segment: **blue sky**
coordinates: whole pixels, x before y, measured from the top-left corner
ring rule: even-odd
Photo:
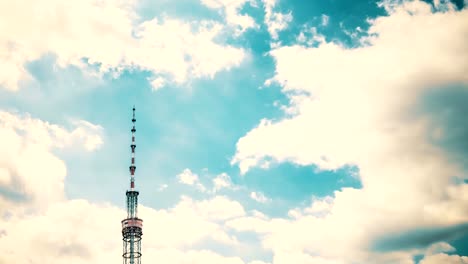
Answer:
[[[5,149],[0,156],[0,212],[5,226],[19,228],[44,221],[64,221],[81,225],[77,230],[63,228],[56,237],[72,238],[69,251],[57,257],[59,262],[80,263],[102,260],[111,262],[119,258],[119,226],[108,225],[101,234],[113,234],[98,244],[99,252],[89,249],[77,232],[113,221],[117,224],[124,216],[124,194],[129,182],[131,109],[135,104],[137,121],[136,182],[143,208],[140,215],[148,228],[143,240],[144,263],[156,263],[163,258],[171,263],[221,263],[270,264],[293,263],[413,263],[464,263],[467,259],[467,182],[466,149],[467,129],[465,125],[467,91],[467,12],[464,1],[347,1],[245,0],[117,1],[72,1],[66,4],[50,0],[37,3],[0,4],[0,27],[6,30],[0,36],[0,71],[0,121]],[[0,231],[0,245],[33,242],[37,234],[49,231],[39,227],[20,236]],[[31,247],[25,248],[34,263],[54,263]],[[97,214],[82,225],[72,216],[81,209]],[[7,254],[0,262],[14,258],[25,264],[20,252],[5,246]],[[176,235],[165,244],[164,225]],[[54,242],[40,241],[49,252],[54,252]],[[193,229],[181,228],[193,222]]]

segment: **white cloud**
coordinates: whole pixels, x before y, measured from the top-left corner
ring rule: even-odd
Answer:
[[[252,210],[251,212],[250,210],[251,215],[260,219],[268,219],[268,218],[265,214],[261,212],[256,210]]]
[[[106,204],[94,204],[84,200],[67,200],[64,195],[65,163],[52,153],[53,148],[69,148],[79,146],[86,151],[87,133],[94,128],[100,131],[100,127],[84,121],[77,121],[73,125],[84,126],[69,130],[25,115],[21,116],[5,112],[0,112],[0,209],[0,263],[16,263],[20,264],[33,263],[59,263],[82,264],[91,262],[96,263],[114,263],[121,260],[121,243],[120,220],[126,216],[122,209]],[[156,210],[143,206],[139,206],[139,216],[144,219],[144,233],[143,250],[146,258],[173,263],[185,263],[189,260],[193,263],[245,263],[238,257],[226,257],[218,253],[207,250],[194,250],[189,247],[201,244],[208,240],[220,245],[238,246],[239,242],[236,237],[226,232],[223,222],[246,214],[241,204],[225,197],[217,196],[211,199],[198,201],[185,197],[174,207],[166,210]],[[165,255],[169,251],[175,254]]]
[[[162,184],[156,189],[160,192],[163,191],[168,188],[168,184]]]
[[[242,49],[217,44],[214,39],[223,29],[222,25],[212,22],[203,21],[199,23],[186,23],[176,20],[167,19],[163,21],[153,20],[144,22],[139,26],[136,34],[138,39],[137,48],[129,50],[127,58],[130,65],[135,65],[141,68],[156,72],[170,73],[176,83],[181,83],[187,80],[189,76],[194,78],[205,77],[213,77],[219,70],[227,70],[234,66],[239,65],[246,55]],[[198,29],[193,33],[192,27]]]
[[[200,183],[198,183],[195,185],[198,190],[202,192],[206,192],[207,191],[206,187],[202,184]]]
[[[333,197],[329,196],[326,196],[321,198],[317,197],[313,197],[312,200],[311,206],[307,207],[303,209],[298,208],[290,210],[288,213],[289,216],[295,218],[299,218],[303,216],[304,215],[312,215],[316,217],[324,217],[330,213],[333,207],[333,203],[334,201]]]
[[[311,256],[311,255],[299,252],[282,252],[275,254],[273,262],[275,264],[286,264],[290,263],[311,264],[343,264],[344,262],[336,260],[332,260],[325,258],[317,256]]]
[[[97,263],[113,263],[121,261],[121,228],[120,221],[126,214],[122,209],[106,204],[94,204],[84,200],[66,200],[63,188],[66,171],[65,163],[52,153],[53,148],[69,148],[79,146],[86,150],[87,133],[94,128],[100,131],[100,127],[84,121],[77,121],[73,125],[84,126],[69,130],[26,115],[21,116],[5,112],[0,112],[0,209],[0,263],[34,264],[39,263],[68,263],[72,264]],[[241,204],[225,197],[217,196],[211,199],[198,201],[183,197],[177,205],[167,210],[156,210],[143,206],[139,206],[139,216],[144,219],[144,233],[143,250],[146,258],[171,263],[214,263],[224,263],[241,264],[245,263],[238,257],[226,257],[213,251],[189,249],[195,245],[200,245],[206,240],[213,241],[219,245],[237,246],[239,243],[236,237],[226,232],[224,222],[235,217],[241,217],[246,214]]]
[[[454,255],[449,255],[442,253],[440,253],[435,255],[431,255],[426,257],[420,261],[420,264],[438,264],[442,263],[449,264],[464,264],[468,263],[468,257],[464,256]]]
[[[183,196],[178,204],[173,207],[166,210],[156,210],[146,207],[142,207],[140,211],[140,215],[146,223],[144,229],[147,237],[151,237],[153,233],[155,238],[147,238],[145,241],[145,247],[163,248],[170,247],[180,248],[193,246],[206,240],[212,240],[222,244],[233,245],[237,243],[237,239],[226,233],[223,226],[224,222],[235,217],[243,216],[245,213],[243,207],[237,202],[224,197],[217,196],[207,200],[195,201],[189,197]]]
[[[333,202],[333,198],[329,196],[327,196],[323,198],[317,198],[313,199],[313,201],[311,207],[306,208],[305,211],[307,213],[313,214],[317,214],[329,212],[332,208]]]
[[[99,148],[103,141],[101,137],[102,129],[101,127],[82,120],[71,123],[76,127],[71,130],[33,118],[28,115],[21,115],[0,111],[0,157],[0,188],[8,192],[0,194],[0,212],[11,203],[18,203],[17,210],[30,205],[34,208],[44,208],[51,202],[57,202],[64,198],[63,186],[66,173],[65,163],[52,153],[53,148],[82,149],[89,151]]]
[[[226,257],[211,251],[207,250],[192,250],[184,251],[172,248],[165,248],[163,249],[153,250],[144,255],[145,257],[156,263],[184,264],[188,263],[195,264],[216,264],[220,263],[233,264],[244,264],[244,262],[241,258],[237,257]]]
[[[78,120],[72,122],[77,128],[72,131],[70,136],[68,139],[69,142],[78,142],[82,140],[84,148],[88,151],[93,151],[99,148],[103,144],[102,133],[103,129],[100,125],[95,125],[87,121],[83,120]]]
[[[206,187],[201,183],[200,182],[198,175],[192,172],[190,169],[186,168],[184,171],[177,175],[177,177],[180,183],[188,185],[192,185],[196,186],[196,188],[202,192],[204,192],[206,191]]]
[[[198,176],[198,175],[194,173],[189,169],[187,168],[181,173],[177,175],[177,179],[178,178],[180,183],[186,184],[189,185],[193,185],[199,181]]]
[[[224,13],[226,21],[229,25],[237,26],[239,31],[237,32],[241,33],[250,28],[256,27],[254,19],[248,15],[244,15],[240,14],[240,9],[246,4],[252,2],[248,0],[201,0],[202,3],[208,7],[214,9],[221,9]]]
[[[280,47],[271,53],[277,63],[275,80],[283,85],[287,94],[300,95],[301,100],[292,100],[288,110],[294,114],[280,121],[262,120],[258,126],[238,141],[236,154],[232,161],[245,173],[252,167],[265,165],[265,161],[292,162],[301,165],[316,164],[320,169],[333,170],[349,164],[359,168],[363,189],[346,188],[335,192],[333,202],[321,205],[327,205],[325,218],[292,212],[293,220],[249,220],[251,225],[238,221],[238,230],[249,229],[264,235],[263,245],[275,252],[311,252],[332,260],[354,259],[358,263],[372,263],[373,254],[367,250],[377,239],[419,228],[439,228],[468,222],[467,186],[453,184],[453,175],[464,175],[459,167],[440,150],[427,141],[432,122],[429,117],[411,115],[414,106],[425,91],[453,83],[468,83],[468,51],[466,47],[468,27],[468,10],[432,13],[430,5],[419,0],[392,7],[389,14],[371,21],[370,37],[363,39],[368,45],[350,50],[332,43],[323,43],[313,49],[302,46]],[[395,250],[378,256],[386,262],[411,263],[411,253]],[[309,210],[315,211],[313,204]]]
[[[47,0],[33,1],[21,0],[12,5],[4,0],[0,4],[0,15],[2,19],[2,28],[0,35],[0,56],[2,63],[0,67],[2,74],[0,78],[0,85],[13,90],[18,89],[18,82],[28,78],[28,71],[23,67],[25,63],[33,61],[50,52],[57,55],[58,63],[61,67],[70,64],[82,66],[81,58],[89,58],[91,63],[102,63],[102,70],[117,66],[122,60],[125,47],[131,47],[131,40],[128,36],[132,29],[131,22],[132,13],[131,6],[117,1],[96,1],[92,0],[63,2],[55,0]],[[82,20],[83,16],[89,19]]]
[[[250,198],[260,203],[266,203],[270,201],[270,199],[266,197],[263,193],[259,192],[251,192],[250,194]]]
[[[265,8],[265,21],[264,21],[273,40],[278,40],[278,33],[283,30],[287,28],[289,23],[291,22],[293,18],[291,12],[287,13],[276,12],[274,11],[277,0],[263,0]]]
[[[13,215],[9,220],[0,219],[2,229],[6,230],[6,235],[0,239],[0,263],[16,263],[20,264],[33,263],[69,263],[74,264],[91,262],[110,263],[120,261],[121,250],[120,226],[119,219],[126,214],[116,207],[105,205],[93,205],[83,199],[56,203],[51,205],[44,212],[36,214],[20,215]],[[92,240],[92,245],[88,242]]]
[[[153,91],[155,91],[161,88],[165,85],[165,79],[162,77],[158,77],[150,81]]]
[[[13,5],[3,0],[0,4],[0,16],[2,20],[0,27],[0,86],[10,90],[17,90],[22,82],[32,79],[25,67],[26,63],[34,61],[47,54],[56,55],[58,65],[62,67],[73,65],[89,72],[92,67],[88,67],[88,63],[98,68],[99,73],[110,72],[116,77],[124,68],[136,68],[150,71],[158,75],[162,73],[168,76],[168,80],[184,84],[189,78],[212,77],[220,70],[227,70],[240,64],[245,56],[244,50],[226,45],[218,44],[214,39],[223,27],[215,23],[204,21],[191,23],[168,19],[161,21],[155,19],[138,24],[139,19],[133,10],[135,5],[133,1],[107,0],[103,1],[93,0],[74,0],[65,2],[57,0],[41,0],[37,1],[19,0]]]
[[[302,217],[302,210],[298,209],[290,209],[288,212],[288,216],[292,218],[296,218],[295,219]]]
[[[122,209],[106,204],[94,204],[84,200],[69,200],[51,204],[44,212],[24,215],[20,214],[13,214],[8,219],[0,218],[0,263],[16,263],[20,264],[33,263],[69,263],[73,264],[90,263],[113,263],[121,261],[121,230],[120,219],[124,218],[126,214]],[[227,257],[210,250],[196,250],[190,248],[212,238],[218,245],[224,244],[234,247],[237,242],[236,238],[229,235],[224,231],[222,224],[216,223],[232,217],[241,216],[245,213],[242,207],[236,202],[223,197],[216,197],[210,200],[194,201],[184,197],[175,207],[168,210],[156,210],[140,205],[139,216],[144,220],[143,255],[147,262],[151,261],[178,264],[189,263],[222,263],[245,264],[240,257]]]
[[[456,249],[449,244],[445,242],[440,242],[432,245],[426,250],[425,255],[432,255],[447,252],[452,252]]]
[[[248,263],[249,264],[271,264],[266,262],[260,261],[253,261]]]
[[[321,25],[323,26],[327,26],[329,23],[329,16],[328,16],[324,14],[322,14],[321,19]]]
[[[308,47],[316,46],[321,44],[325,44],[326,42],[325,36],[319,33],[318,32],[316,27],[309,27],[311,28],[306,28],[300,32],[297,38],[296,38],[298,43]]]
[[[245,211],[240,203],[236,201],[232,201],[228,198],[224,196],[215,196],[213,199],[201,201],[194,205],[197,211],[201,213],[205,218],[213,220],[225,220],[245,215]],[[186,198],[184,201],[190,202],[192,200]]]
[[[214,187],[214,192],[216,192],[224,188],[232,188],[234,187],[232,182],[231,179],[228,174],[224,173],[222,173],[218,175],[212,180]]]
[[[0,124],[5,129],[11,129],[26,137],[23,137],[30,142],[48,148],[54,147],[57,148],[62,148],[71,146],[75,146],[79,147],[84,146],[84,149],[88,151],[93,151],[97,149],[103,144],[102,135],[103,129],[101,126],[93,124],[84,120],[72,120],[71,124],[75,126],[74,130],[69,131],[62,127],[37,119],[32,118],[29,114],[21,115],[3,111],[0,111]]]

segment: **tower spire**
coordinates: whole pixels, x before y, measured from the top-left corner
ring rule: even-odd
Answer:
[[[130,172],[130,190],[126,191],[127,205],[127,218],[121,221],[122,225],[123,247],[123,264],[141,264],[141,241],[143,233],[142,232],[142,224],[143,220],[138,218],[137,213],[139,192],[135,190],[135,172],[136,168],[135,163],[135,150],[136,146],[135,139],[135,134],[136,130],[135,125],[136,121],[135,114],[135,105],[133,108],[132,127],[131,131],[132,133],[131,154],[131,164],[129,168]]]
[[[136,146],[135,139],[135,134],[136,130],[135,125],[136,121],[135,114],[135,106],[133,106],[133,115],[132,122],[133,126],[131,130],[132,134],[131,154],[131,163],[130,168],[129,166],[131,176],[130,189],[133,191],[135,187],[135,172],[136,168],[135,163],[135,150]]]

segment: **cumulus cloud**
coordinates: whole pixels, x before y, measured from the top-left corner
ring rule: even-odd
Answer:
[[[228,198],[224,196],[216,196],[209,200],[202,201],[196,204],[197,211],[202,212],[205,217],[209,219],[218,220],[227,220],[232,218],[241,216],[246,215],[242,205],[236,201],[232,201]]]
[[[325,196],[327,197],[319,198],[313,198],[312,204],[311,206],[304,209],[305,213],[310,214],[316,214],[318,215],[325,214],[331,211],[333,203],[333,198],[329,196]]]
[[[283,30],[287,28],[289,23],[291,22],[293,18],[291,12],[287,13],[277,12],[274,10],[277,2],[277,0],[263,0],[264,5],[265,9],[265,20],[264,22],[267,26],[268,31],[274,41],[278,39],[278,33]]]
[[[39,119],[33,118],[28,114],[19,114],[2,111],[0,113],[0,123],[4,129],[11,129],[17,132],[31,143],[41,145],[47,148],[62,148],[72,146],[83,146],[85,150],[90,151],[96,150],[103,144],[102,135],[103,127],[96,125],[84,120],[72,120],[71,123],[75,128],[72,130],[68,130],[60,126],[48,123]]]
[[[247,15],[240,14],[240,10],[245,4],[252,2],[249,0],[201,0],[201,2],[209,8],[222,10],[225,16],[226,22],[231,25],[238,27],[238,33],[241,33],[247,29],[255,27],[255,22],[253,18]]]
[[[187,263],[200,264],[216,264],[220,263],[233,264],[244,264],[244,261],[239,257],[226,257],[217,253],[207,250],[192,250],[184,251],[172,248],[166,248],[161,250],[152,250],[146,253],[145,257],[156,262],[162,263],[160,262],[175,264],[183,264]]]
[[[214,186],[214,192],[216,192],[224,188],[234,188],[234,186],[229,175],[226,173],[222,173],[213,178],[212,182]]]
[[[53,148],[83,149],[87,151],[93,151],[100,147],[103,142],[102,137],[102,127],[95,125],[83,120],[71,122],[76,127],[71,130],[33,118],[29,114],[21,115],[8,112],[0,111],[0,140],[2,148],[0,150],[0,206],[0,212],[11,207],[6,205],[16,204],[18,209],[24,207],[19,205],[29,204],[36,208],[46,207],[48,203],[62,200],[64,198],[63,187],[66,170],[65,163],[52,153]]]
[[[83,200],[68,200],[52,204],[45,211],[24,216],[15,214],[7,219],[0,218],[1,233],[0,240],[0,263],[67,263],[76,264],[93,262],[106,263],[113,263],[121,261],[121,227],[119,219],[123,218],[126,214],[122,209],[106,204],[96,204]],[[152,261],[179,264],[188,263],[234,263],[245,264],[241,257],[227,257],[209,250],[187,249],[208,239],[215,241],[219,244],[236,245],[236,238],[226,233],[222,223],[228,219],[245,215],[242,206],[238,203],[223,197],[215,197],[209,200],[195,201],[185,197],[174,207],[167,210],[157,210],[140,205],[139,215],[144,221],[144,238],[143,242],[145,258]]]
[[[318,32],[316,27],[305,27],[299,34],[296,39],[298,43],[304,46],[309,47],[315,46],[326,43],[325,36],[319,33]]]
[[[454,83],[459,83],[466,88],[468,84],[468,50],[465,45],[468,40],[468,10],[447,10],[434,12],[429,4],[419,1],[398,3],[387,8],[388,15],[370,21],[369,37],[362,38],[363,46],[349,49],[333,43],[324,42],[314,48],[297,45],[277,48],[270,53],[276,61],[276,76],[272,79],[283,85],[284,92],[291,97],[286,118],[280,121],[262,120],[259,125],[238,141],[233,163],[239,165],[242,173],[246,173],[251,167],[267,167],[270,162],[291,162],[301,165],[313,164],[324,170],[332,170],[348,165],[358,166],[363,189],[345,188],[335,192],[326,217],[319,217],[311,213],[303,215],[294,214],[297,218],[290,220],[253,221],[250,230],[266,234],[262,244],[276,252],[287,252],[294,249],[304,253],[313,252],[329,259],[344,261],[343,255],[360,263],[372,262],[375,256],[369,251],[379,239],[421,228],[425,230],[441,228],[437,236],[426,237],[422,245],[417,237],[407,236],[407,248],[428,247],[431,243],[451,237],[453,226],[460,226],[459,232],[466,232],[463,226],[468,220],[467,185],[455,183],[467,177],[463,169],[428,139],[437,127],[431,115],[414,109],[426,92]],[[394,249],[379,255],[383,262],[411,263],[411,252]],[[247,228],[244,223],[239,229]]]
[[[248,263],[249,264],[271,264],[266,262],[260,261],[253,261]]]
[[[193,185],[197,182],[199,181],[198,176],[198,175],[193,173],[190,169],[183,169],[185,170],[181,173],[177,175],[177,179],[178,178],[180,183],[186,184],[189,185]]]
[[[153,91],[155,91],[161,88],[165,85],[165,79],[162,77],[157,77],[150,81]]]
[[[468,263],[468,257],[464,256],[454,255],[449,255],[442,253],[438,253],[440,254],[431,255],[426,257],[420,261],[420,264],[437,264],[441,263],[452,264],[464,264]]]
[[[271,200],[262,193],[260,192],[251,192],[250,194],[250,198],[260,203],[266,203],[270,201]]]
[[[276,264],[298,263],[305,264],[343,264],[343,262],[341,261],[336,260],[332,260],[318,256],[314,256],[307,254],[299,252],[281,252],[277,254],[274,257],[273,263]]]
[[[107,204],[92,203],[82,199],[66,200],[63,188],[66,171],[65,163],[52,152],[54,148],[80,148],[88,152],[95,139],[88,141],[88,136],[94,138],[93,130],[99,134],[102,128],[82,120],[71,123],[77,128],[71,130],[25,115],[20,115],[7,112],[0,112],[0,196],[0,263],[16,263],[20,264],[33,263],[69,263],[73,264],[90,263],[113,263],[121,261],[121,227],[120,220],[126,216],[125,211],[120,208]],[[144,244],[145,256],[154,261],[179,264],[188,263],[222,263],[245,264],[240,257],[225,256],[210,250],[189,249],[208,241],[232,247],[239,245],[237,238],[228,232],[224,224],[228,220],[246,215],[243,206],[238,202],[222,196],[216,196],[209,199],[196,201],[184,196],[174,207],[164,210],[157,210],[144,206],[139,206],[139,216],[144,219]]]
[[[179,83],[185,82],[190,78],[211,77],[220,70],[225,70],[240,64],[246,54],[242,49],[220,44],[214,40],[223,26],[216,23],[205,21],[190,23],[171,19],[159,20],[155,19],[139,23],[139,17],[134,13],[135,1],[106,0],[102,1],[93,0],[75,1],[41,0],[37,1],[21,0],[12,5],[4,1],[0,3],[0,15],[2,19],[0,26],[0,86],[10,90],[19,90],[20,83],[32,79],[24,65],[36,60],[47,54],[55,54],[58,65],[62,67],[73,65],[89,72],[97,68],[99,73],[112,73],[115,77],[124,69],[136,68],[167,76],[165,79]],[[159,87],[161,82],[152,83]]]
[[[196,173],[193,173],[190,169],[186,168],[181,173],[177,175],[177,177],[180,183],[188,185],[193,185],[197,187],[197,189],[198,189],[203,192],[207,190],[206,189],[204,185],[200,182],[199,177]]]
[[[151,238],[145,239],[145,248],[162,248],[169,247],[182,248],[185,246],[193,246],[204,241],[209,240],[215,241],[219,243],[232,245],[237,243],[237,239],[227,233],[223,225],[224,222],[235,217],[246,215],[242,205],[225,197],[215,197],[206,200],[196,201],[188,197],[183,196],[178,204],[173,207],[166,210],[156,210],[146,207],[142,207],[140,211],[140,217],[144,219],[145,223],[145,234],[154,234],[155,238]]]
[[[321,198],[319,197],[314,197],[312,198],[312,202],[310,206],[305,208],[299,208],[291,209],[288,213],[289,216],[294,218],[298,218],[303,216],[304,215],[313,215],[317,217],[324,217],[330,213],[333,206],[333,201],[334,203],[333,197],[329,196],[326,196]]]
[[[425,255],[433,255],[441,253],[450,252],[456,251],[454,250],[456,249],[449,244],[445,242],[439,242],[441,243],[436,243],[432,245],[426,250]]]
[[[171,19],[162,20],[154,19],[149,21],[146,21],[139,25],[136,32],[137,41],[135,49],[128,49],[126,63],[128,67],[134,65],[140,68],[154,72],[169,73],[174,81],[181,83],[185,81],[190,77],[213,77],[218,71],[230,69],[232,67],[239,65],[246,55],[244,50],[230,46],[216,43],[214,39],[218,36],[223,29],[222,25],[218,23],[207,21],[203,21],[196,23],[189,23]]]
[[[116,232],[120,227],[119,221],[113,221],[125,214],[121,209],[107,205],[93,205],[83,200],[75,200],[71,201],[64,201],[53,204],[41,213],[24,216],[14,216],[5,221],[0,220],[1,224],[7,231],[6,236],[0,240],[1,255],[0,262],[9,263],[38,263],[42,262],[53,263],[84,263],[88,261],[100,261],[104,263],[111,263],[119,260],[120,240]],[[92,245],[88,244],[90,239],[93,241]]]

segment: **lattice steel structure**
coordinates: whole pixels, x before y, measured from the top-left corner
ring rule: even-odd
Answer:
[[[130,190],[126,191],[127,205],[127,218],[121,221],[122,225],[123,247],[123,264],[141,264],[141,242],[143,233],[142,232],[142,226],[143,220],[138,218],[137,213],[139,192],[135,190],[135,172],[136,168],[135,163],[135,150],[136,146],[135,141],[135,134],[136,130],[135,125],[136,120],[135,117],[135,107],[133,107],[133,116],[132,120],[133,126],[131,130],[132,134],[131,154],[130,177],[131,175],[130,186]]]

